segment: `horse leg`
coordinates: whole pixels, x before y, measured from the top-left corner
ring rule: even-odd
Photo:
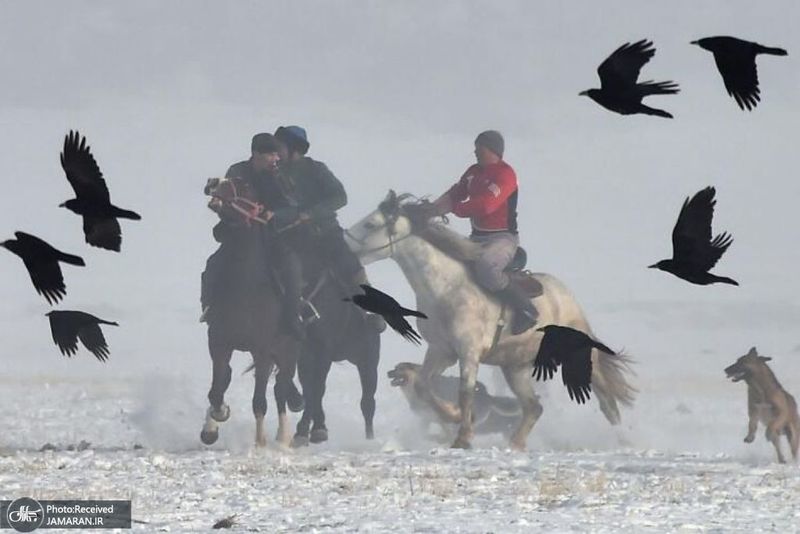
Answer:
[[[255,368],[255,379],[252,403],[252,408],[256,424],[255,442],[257,447],[266,447],[267,441],[264,425],[264,421],[267,410],[267,404],[266,393],[269,377],[272,371],[273,364],[263,352],[253,353]]]
[[[521,451],[525,451],[527,438],[542,413],[543,409],[533,388],[529,366],[503,366],[502,370],[507,383],[521,405],[522,413],[518,428],[513,434],[510,441],[510,448]]]
[[[281,362],[285,365],[279,366],[274,391],[278,416],[278,429],[276,437],[276,441],[284,447],[289,447],[291,440],[287,411],[287,405],[296,392],[293,382],[293,376],[295,373],[295,363]]]
[[[292,447],[308,446],[309,442],[309,434],[312,415],[312,400],[314,393],[314,376],[316,372],[316,357],[307,351],[302,351],[297,362],[297,367],[298,375],[303,392],[304,404],[303,414],[297,424],[295,434],[292,440]]]
[[[205,423],[201,432],[201,440],[204,444],[209,445],[217,441],[218,437],[219,423],[227,420],[230,415],[230,407],[224,403],[224,394],[230,384],[232,371],[230,365],[233,350],[217,339],[213,334],[209,331],[208,345],[212,363],[212,384],[208,394],[208,398],[210,405],[207,411]]]
[[[362,395],[360,405],[365,424],[366,439],[370,440],[374,438],[373,420],[375,411],[375,394],[377,386],[377,372],[379,360],[379,351],[380,339],[376,334],[375,338],[377,343],[370,341],[369,345],[362,355],[357,364],[362,391]]]
[[[328,431],[325,422],[325,414],[323,408],[323,399],[325,392],[327,379],[332,363],[330,359],[326,357],[321,357],[315,378],[315,387],[313,413],[313,423],[310,434],[310,439],[311,443],[321,443],[328,440]]]
[[[477,354],[460,358],[460,372],[459,405],[461,413],[461,421],[457,437],[451,448],[461,448],[466,449],[471,448],[471,441],[474,436],[473,421],[472,413],[473,407],[474,394],[477,376],[479,358]]]

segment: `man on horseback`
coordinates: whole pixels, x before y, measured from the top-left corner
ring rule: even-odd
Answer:
[[[481,245],[483,251],[473,266],[476,280],[482,287],[497,294],[515,309],[512,331],[513,335],[521,334],[535,325],[538,314],[526,291],[511,279],[505,270],[514,257],[518,247],[517,212],[518,187],[516,174],[511,166],[503,160],[504,140],[500,132],[489,130],[479,134],[475,141],[475,155],[478,163],[469,167],[457,183],[434,202],[435,215],[454,214],[459,217],[470,218],[472,228],[471,239]]]
[[[347,291],[359,291],[359,284],[369,284],[365,271],[357,257],[351,250],[344,239],[344,232],[338,221],[336,212],[347,204],[347,195],[343,185],[324,163],[314,160],[306,155],[310,147],[305,129],[298,126],[280,126],[274,136],[286,146],[286,157],[282,158],[281,169],[292,183],[297,203],[295,207],[286,209],[281,215],[281,227],[302,223],[306,230],[305,237],[311,240],[311,247],[319,252],[322,261],[330,267],[336,277],[347,286]],[[387,326],[380,316],[370,314],[370,321],[380,332]]]
[[[278,166],[282,145],[269,133],[259,133],[252,138],[250,159],[236,163],[229,168],[225,176],[232,181],[244,181],[242,185],[251,188],[255,198],[248,204],[253,210],[245,210],[239,206],[239,211],[227,209],[218,209],[221,220],[213,230],[215,239],[220,243],[219,249],[209,258],[201,280],[201,304],[204,310],[200,320],[205,322],[211,303],[210,294],[220,282],[219,272],[224,260],[227,243],[235,239],[236,233],[251,225],[269,223],[272,230],[281,231],[287,228],[285,222],[298,208],[290,182],[280,172]],[[302,309],[302,270],[298,256],[286,244],[284,239],[274,239],[273,246],[277,247],[273,259],[282,285],[288,325],[292,332],[301,338],[305,335],[301,317]]]

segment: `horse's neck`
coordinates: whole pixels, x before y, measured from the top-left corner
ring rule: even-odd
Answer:
[[[419,299],[432,298],[438,301],[457,286],[472,283],[464,264],[451,258],[423,239],[415,235],[411,235],[398,244],[394,257]]]

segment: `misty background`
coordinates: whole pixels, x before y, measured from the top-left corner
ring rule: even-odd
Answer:
[[[0,152],[4,186],[0,201],[0,239],[23,229],[86,259],[86,268],[63,267],[68,295],[56,309],[78,309],[121,323],[105,329],[112,357],[102,365],[82,348],[72,360],[62,357],[52,342],[45,313],[51,308],[36,294],[19,258],[0,252],[0,335],[4,343],[0,389],[4,404],[41,407],[42,421],[61,400],[63,383],[87,411],[101,399],[117,399],[128,434],[75,415],[76,440],[88,431],[103,444],[135,439],[153,447],[197,448],[211,372],[204,325],[199,324],[199,279],[207,257],[216,247],[210,231],[216,220],[202,192],[207,177],[221,176],[231,163],[248,158],[251,135],[295,123],[308,129],[312,157],[326,162],[345,185],[350,200],[338,217],[345,228],[375,208],[389,189],[434,197],[451,185],[471,162],[475,134],[490,127],[505,134],[507,159],[520,180],[519,227],[531,270],[555,274],[575,293],[600,340],[636,358],[638,404],[623,413],[623,432],[632,447],[730,453],[744,458],[771,459],[773,453],[761,437],[749,448],[741,443],[746,427],[745,386],[728,382],[721,369],[755,344],[789,391],[800,395],[800,308],[797,152],[800,5],[791,1],[761,3],[721,1],[652,3],[630,1],[549,3],[468,1],[218,2],[0,2]],[[63,137],[72,128],[86,135],[117,206],[140,212],[143,221],[124,221],[121,255],[85,245],[79,217],[56,206],[73,195],[58,161]],[[671,231],[683,200],[709,184],[718,188],[714,232],[730,231],[735,242],[713,271],[739,280],[741,287],[692,285],[645,266],[671,255]],[[679,82],[680,95],[648,98],[648,104],[674,113],[675,120],[612,114],[577,93],[600,84],[595,69],[618,45],[652,38],[658,53],[642,70],[641,78]],[[546,411],[528,441],[531,448],[618,447],[617,437],[593,403],[583,407],[570,404],[560,381],[538,386]],[[726,93],[711,54],[688,43],[712,35],[730,35],[788,49],[789,57],[757,59],[763,101],[753,113],[742,112]],[[421,362],[424,351],[389,331],[382,336],[375,446],[431,446],[410,434],[412,416],[400,394],[384,376],[399,361]],[[363,448],[357,372],[349,363],[332,369],[326,401],[332,448]],[[215,448],[248,447],[252,441],[251,378],[238,376],[250,357],[237,354],[228,401],[235,413]],[[366,268],[373,284],[412,305],[413,293],[394,262],[385,261]],[[6,435],[0,446],[40,446],[40,436]],[[485,367],[479,376],[498,392],[496,376]],[[274,405],[270,392],[268,417],[274,430]],[[467,232],[466,220],[450,223]],[[499,436],[483,443],[503,446]]]

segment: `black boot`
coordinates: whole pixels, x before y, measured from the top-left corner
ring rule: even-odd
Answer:
[[[538,313],[524,289],[520,287],[511,280],[509,284],[502,290],[498,292],[499,296],[512,306],[514,312],[511,329],[512,335],[517,335],[522,333],[533,327],[536,323]]]

